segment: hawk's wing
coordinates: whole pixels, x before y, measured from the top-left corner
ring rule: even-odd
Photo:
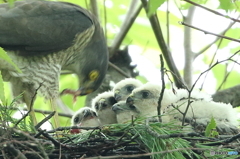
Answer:
[[[75,34],[80,33],[85,31],[93,25],[93,21],[90,18],[88,12],[82,8],[73,4],[61,2],[40,1],[30,2],[24,2],[15,2],[14,7],[10,8],[8,4],[0,4],[0,46],[8,50],[19,50],[21,54],[26,55],[40,55],[57,51],[68,48],[70,46],[74,43]]]

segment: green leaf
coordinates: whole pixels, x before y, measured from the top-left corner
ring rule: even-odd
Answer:
[[[9,7],[13,7],[14,5],[14,0],[8,0]]]
[[[239,81],[235,80],[240,78],[240,75],[238,71],[234,70],[232,70],[229,75],[225,84],[224,83],[224,87],[220,89],[222,89],[229,88],[239,84]],[[237,65],[239,64],[234,64]]]
[[[213,67],[211,71],[213,72],[214,76],[217,81],[217,88],[219,86],[224,78],[224,73],[226,69],[226,66],[223,64],[218,64],[217,66]]]
[[[148,14],[147,14],[149,18],[154,12],[155,14],[156,10],[167,0],[149,0],[148,7]]]
[[[232,10],[236,8],[234,4],[234,2],[233,4],[231,0],[219,0],[220,4],[219,7],[220,9],[224,9],[226,11]]]
[[[192,7],[192,4],[188,3],[181,3],[183,4],[179,3],[181,4],[180,9],[182,10],[186,10],[190,8],[191,5]]]
[[[231,47],[230,52],[233,54],[235,54],[240,51],[240,46],[236,46],[238,47],[232,48]]]
[[[13,66],[14,66],[16,70],[20,73],[21,73],[21,70],[15,65],[11,59],[1,47],[0,49],[0,58],[3,59]]]
[[[1,72],[0,73],[0,102],[1,100],[2,104],[6,104],[5,93],[4,89],[4,85]]]
[[[212,137],[216,137],[220,134],[216,131],[212,131],[211,136]]]
[[[208,137],[212,136],[212,132],[214,132],[211,130],[216,128],[216,123],[213,117],[212,116],[211,120],[207,126],[205,132],[205,136]],[[215,131],[214,134],[216,134]]]
[[[190,6],[191,6],[193,5],[187,2],[182,1],[178,1],[180,6],[181,11],[182,10],[186,10],[190,8]],[[191,1],[201,5],[203,4],[207,4],[205,3],[209,0],[191,0]]]
[[[240,37],[240,28],[232,28],[234,29],[230,29],[226,32],[225,36],[230,37],[235,39],[239,39]],[[226,47],[231,41],[232,43],[232,41],[227,39],[223,39],[219,48],[221,49]]]
[[[237,80],[235,80],[240,78],[240,75],[238,71],[234,70],[231,71],[227,78],[228,79],[223,79],[225,78],[226,74],[223,72],[226,72],[227,67],[226,64],[219,64],[213,68],[212,71],[217,81],[217,88],[222,84],[223,80],[225,80],[224,84],[222,85],[221,89],[224,89],[232,87],[239,84],[239,81]]]

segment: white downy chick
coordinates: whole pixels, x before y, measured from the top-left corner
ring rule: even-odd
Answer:
[[[96,112],[99,119],[102,125],[111,124],[117,123],[116,114],[112,110],[112,106],[117,102],[114,97],[114,93],[111,91],[107,91],[109,92],[104,92],[95,97],[92,101],[92,107]]]
[[[116,84],[114,88],[113,87],[114,96],[117,102],[120,101],[125,101],[130,94],[131,94],[134,89],[143,85],[139,80],[132,78],[127,78],[123,80],[122,80]]]
[[[101,124],[97,116],[95,111],[91,108],[87,107],[82,107],[84,108],[81,108],[76,112],[75,113],[72,117],[71,121],[71,125],[73,126],[90,127],[94,127],[101,126]],[[71,133],[75,133],[86,132],[86,130],[74,129],[73,130],[72,128]]]

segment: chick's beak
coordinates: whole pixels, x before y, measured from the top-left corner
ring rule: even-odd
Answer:
[[[84,110],[83,115],[84,119],[85,118],[91,115],[91,112],[88,110]]]
[[[115,91],[114,94],[114,98],[118,101],[120,101],[122,98],[122,96],[121,96],[119,91]]]
[[[112,110],[115,112],[122,110],[123,110],[119,105],[117,102],[116,105],[115,103],[112,107]]]
[[[106,101],[106,99],[102,98],[104,99],[100,99],[99,104],[100,104],[100,108],[103,109],[103,107],[107,106]]]
[[[126,103],[131,105],[134,104],[134,100],[133,100],[132,96],[129,96],[126,101]]]

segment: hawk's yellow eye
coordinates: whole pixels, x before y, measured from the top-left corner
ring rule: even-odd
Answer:
[[[99,74],[100,73],[96,70],[94,70],[90,72],[89,75],[89,79],[93,81],[94,81],[98,78]]]

